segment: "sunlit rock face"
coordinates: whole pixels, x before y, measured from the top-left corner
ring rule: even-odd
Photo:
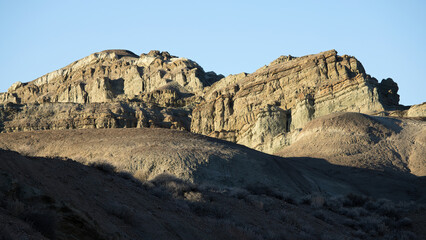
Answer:
[[[335,112],[348,112],[377,113],[397,108],[399,100],[397,84],[391,79],[384,80],[380,83],[366,73],[361,63],[353,57],[345,55],[339,56],[335,50],[302,57],[282,56],[251,74],[243,73],[224,77],[213,72],[206,72],[194,61],[173,56],[166,52],[154,51],[139,56],[127,50],[108,50],[92,54],[65,67],[27,83],[18,82],[12,85],[7,92],[0,94],[0,115],[2,123],[0,129],[6,132],[48,129],[85,128],[160,127],[186,130],[242,144],[269,153],[292,143],[295,136],[305,124],[315,118]],[[421,108],[409,112],[414,116],[421,115]]]
[[[12,85],[6,93],[2,94],[1,101],[23,104],[30,103],[63,102],[83,103],[106,102],[121,100],[135,97],[142,94],[150,93],[163,87],[172,86],[181,93],[196,93],[202,91],[204,87],[210,85],[222,77],[211,72],[207,73],[196,63],[188,59],[175,57],[166,52],[153,51],[138,56],[128,50],[107,50],[102,52],[92,54],[65,67],[45,75],[31,82],[23,84],[19,82]]]
[[[271,152],[291,143],[293,133],[297,133],[305,124],[315,118],[335,112],[361,112],[366,113],[379,112],[398,104],[397,85],[390,79],[385,80],[381,83],[366,74],[362,64],[350,55],[338,56],[336,50],[332,50],[313,55],[297,58],[290,56],[283,56],[264,67],[251,74],[230,76],[212,85],[204,96],[204,100],[193,110],[191,129],[194,132],[229,140],[266,152]]]

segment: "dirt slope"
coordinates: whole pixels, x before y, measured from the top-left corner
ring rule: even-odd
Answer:
[[[0,150],[0,236],[4,239],[176,239],[376,239],[416,239],[416,228],[412,228],[404,217],[415,211],[416,207],[412,205],[397,205],[387,200],[376,200],[355,195],[339,198],[327,198],[321,195],[309,195],[299,201],[290,196],[272,191],[268,188],[226,189],[204,188],[167,176],[163,175],[150,182],[142,183],[125,174],[112,172],[105,166],[90,167],[74,161],[55,158],[25,157],[15,152]],[[413,217],[415,226],[420,226],[425,222]]]
[[[426,122],[417,120],[370,116],[358,113],[337,113],[316,119],[307,124],[298,136],[296,141],[290,146],[284,148],[276,154],[286,157],[303,157],[322,158],[333,164],[347,166],[385,171],[401,172],[410,173],[419,176],[426,176]]]
[[[243,146],[183,131],[164,129],[83,129],[78,130],[43,131],[31,132],[8,133],[0,134],[0,148],[13,150],[29,156],[56,157],[65,157],[85,163],[96,162],[106,162],[115,166],[121,171],[126,171],[139,176],[143,175],[149,180],[163,173],[171,174],[179,178],[193,182],[207,184],[213,184],[223,186],[244,186],[258,183],[294,193],[308,193],[311,189],[310,184],[290,165],[282,161],[278,157],[262,153]]]
[[[0,150],[0,224],[0,236],[4,239],[273,239],[280,238],[303,239],[318,238],[325,235],[341,238],[356,232],[338,222],[328,223],[320,220],[310,214],[310,207],[291,204],[277,198],[264,195],[254,195],[242,190],[238,198],[228,194],[213,191],[201,190],[196,186],[166,177],[145,185],[123,175],[83,165],[74,161],[51,158],[37,158],[25,157],[13,152]],[[172,190],[173,196],[158,183],[162,182]],[[335,229],[346,229],[343,233]]]
[[[360,193],[379,198],[387,198],[397,200],[407,200],[426,201],[423,181],[411,174],[398,171],[392,172],[386,172],[342,166],[332,164],[321,158],[283,158],[262,153],[240,145],[183,131],[164,129],[83,129],[81,130],[70,130],[4,133],[0,134],[0,148],[16,151],[28,156],[49,157],[66,157],[85,164],[90,163],[108,163],[118,168],[119,171],[126,171],[143,180],[151,180],[160,174],[166,173],[197,184],[210,185],[221,187],[234,187],[245,188],[249,186],[263,186],[285,192],[297,196],[317,192],[333,195],[342,195],[350,193]],[[371,184],[368,179],[376,179]]]

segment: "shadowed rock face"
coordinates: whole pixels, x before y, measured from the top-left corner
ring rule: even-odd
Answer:
[[[377,113],[386,110],[398,108],[399,97],[397,93],[398,88],[391,78],[380,82],[366,74],[362,64],[349,55],[340,56],[333,50],[303,57],[281,56],[270,64],[250,74],[231,75],[225,78],[212,72],[206,72],[194,61],[173,56],[166,52],[153,51],[138,56],[128,50],[108,50],[91,55],[28,83],[14,83],[7,92],[0,94],[0,104],[1,131],[6,132],[49,129],[87,128],[145,127],[160,127],[186,130],[242,144],[255,149],[270,153],[292,143],[295,136],[306,123],[315,118],[335,112],[350,111],[368,113]],[[420,110],[411,113],[417,116]]]

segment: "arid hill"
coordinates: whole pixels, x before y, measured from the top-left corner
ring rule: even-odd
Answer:
[[[153,51],[138,56],[128,50],[109,50],[92,54],[65,67],[27,83],[17,82],[10,87],[7,93],[0,93],[0,131],[7,132],[58,129],[109,128],[132,128],[155,127],[185,130],[234,142],[271,154],[294,141],[293,133],[297,132],[310,120],[336,112],[352,111],[373,114],[387,115],[391,113],[404,117],[424,117],[424,107],[411,109],[399,105],[398,86],[392,79],[386,79],[380,82],[366,73],[361,63],[354,57],[345,55],[341,56],[334,50],[301,57],[282,56],[251,74],[243,73],[226,77],[210,72],[206,72],[194,61],[173,56],[166,52]]]
[[[379,200],[354,193],[338,196],[330,196],[325,193],[318,192],[300,197],[275,190],[263,185],[254,185],[244,188],[230,187],[204,186],[186,182],[169,175],[160,175],[148,182],[142,182],[126,173],[118,172],[111,166],[104,163],[97,163],[87,166],[69,159],[26,157],[10,151],[0,150],[0,235],[4,239],[289,239],[411,239],[422,238],[425,220],[422,216],[424,209],[411,202],[402,202],[397,204],[385,199]],[[386,182],[387,190],[394,190],[397,194],[403,192],[397,185],[403,183],[408,186],[403,177]],[[384,175],[371,178],[376,173],[372,173],[367,177],[369,181],[373,180],[371,187],[382,187],[376,184],[389,176]],[[364,173],[351,171],[341,172],[345,178],[358,177],[350,180],[358,181]],[[314,169],[319,165],[312,165],[310,171],[304,173],[313,181],[322,181],[311,177],[321,175]],[[320,168],[331,173],[338,173],[337,169]],[[416,179],[411,179],[411,184],[416,185]],[[362,186],[370,186],[363,181]],[[341,181],[333,184],[340,185]]]
[[[360,62],[352,56],[339,56],[335,50],[301,57],[282,56],[251,74],[243,73],[224,77],[213,72],[206,72],[194,61],[173,56],[166,52],[153,51],[139,56],[127,50],[109,50],[95,53],[30,82],[13,84],[6,93],[0,93],[0,239],[426,239],[425,225],[426,183],[426,103],[407,107],[399,105],[398,85],[390,78],[379,81],[367,74]]]
[[[113,165],[120,171],[128,172],[138,178],[145,180],[151,180],[162,174],[169,174],[180,179],[200,185],[213,185],[219,187],[233,187],[244,188],[255,185],[263,186],[296,196],[314,193],[319,191],[331,195],[338,195],[352,193],[363,194],[377,198],[386,198],[396,200],[405,200],[426,201],[426,192],[422,187],[424,183],[418,178],[405,171],[391,171],[387,172],[355,168],[331,164],[322,158],[310,158],[309,149],[304,151],[307,157],[295,158],[282,158],[256,151],[240,145],[183,131],[164,129],[83,129],[81,130],[61,130],[9,133],[0,134],[0,148],[16,151],[27,156],[40,157],[65,157],[85,164],[94,163],[105,163]],[[373,183],[366,184],[372,179],[376,179]]]
[[[318,118],[308,123],[299,134],[292,145],[284,148],[276,154],[287,157],[307,157],[327,159],[328,162],[339,165],[348,166],[386,171],[397,171],[409,173],[419,176],[426,176],[426,122],[417,120],[370,116],[358,113],[336,113],[324,117]]]

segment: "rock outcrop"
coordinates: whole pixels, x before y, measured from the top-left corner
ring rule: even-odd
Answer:
[[[0,130],[4,132],[40,130],[49,129],[90,128],[153,127],[160,127],[185,130],[190,130],[190,119],[191,107],[199,98],[199,94],[206,87],[223,77],[212,72],[206,72],[196,63],[188,59],[175,57],[166,52],[153,51],[138,56],[128,50],[106,50],[86,57],[56,71],[47,74],[29,83],[18,82],[12,85],[7,92],[0,94]]]
[[[191,131],[232,141],[266,152],[273,152],[281,147],[290,143],[292,138],[290,132],[296,132],[312,119],[335,112],[343,112],[350,111],[367,113],[383,111],[398,105],[399,98],[397,94],[398,86],[389,78],[380,83],[366,73],[361,63],[351,56],[339,56],[335,50],[298,58],[282,56],[270,64],[249,75],[240,75],[228,77],[214,84],[205,93],[204,100],[193,110],[192,117]],[[230,82],[223,87],[222,81]]]
[[[251,74],[243,73],[226,77],[210,72],[206,72],[194,61],[173,56],[166,52],[153,51],[138,56],[128,50],[108,50],[91,55],[28,83],[17,82],[10,87],[7,93],[0,93],[0,128],[3,132],[48,129],[137,127],[160,127],[189,130],[193,132],[231,141],[259,150],[270,153],[290,144],[304,125],[313,119],[335,112],[345,112],[349,111],[373,114],[422,117],[423,107],[410,110],[399,105],[398,86],[390,77],[380,82],[366,73],[361,63],[355,58],[347,55],[339,56],[335,50],[302,57],[282,56]]]
[[[60,102],[87,103],[108,102],[139,98],[168,85],[178,86],[170,89],[180,95],[189,95],[202,91],[206,87],[223,77],[212,72],[207,73],[196,63],[188,59],[175,57],[166,52],[152,51],[147,54],[142,54],[140,57],[127,50],[108,50],[96,53],[79,60],[63,68],[45,75],[29,83],[17,82],[10,87],[7,93],[1,94],[0,101],[20,104],[33,103]]]
[[[5,132],[11,132],[41,130],[66,129],[105,128],[166,128],[184,130],[190,130],[190,110],[185,108],[159,107],[154,104],[113,102],[111,103],[95,103],[89,104],[65,103],[23,104],[12,104],[0,105],[0,131]]]

